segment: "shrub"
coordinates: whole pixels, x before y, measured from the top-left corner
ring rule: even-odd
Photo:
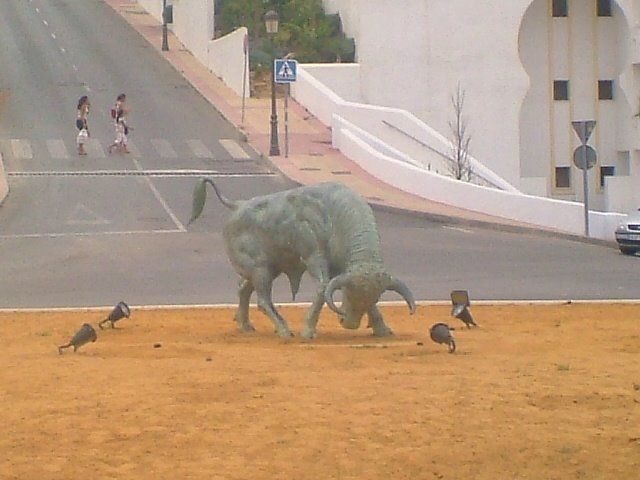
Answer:
[[[355,56],[355,44],[352,38],[345,38],[339,14],[325,15],[321,0],[274,0],[270,1],[260,0],[216,0],[216,29],[222,36],[244,25],[249,30],[250,46],[250,65],[252,70],[259,71],[269,67],[272,56],[278,57],[290,54],[300,62],[309,63],[354,62]],[[264,15],[270,8],[279,12],[279,30],[272,43],[265,32]]]

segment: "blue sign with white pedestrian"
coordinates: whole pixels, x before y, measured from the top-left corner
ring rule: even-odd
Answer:
[[[297,81],[297,61],[290,59],[274,59],[274,79],[276,83],[291,83]]]

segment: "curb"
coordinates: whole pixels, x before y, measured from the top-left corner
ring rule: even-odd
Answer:
[[[473,300],[472,305],[481,306],[510,306],[515,307],[540,306],[544,305],[553,306],[588,305],[640,305],[640,299],[598,299],[594,300],[584,299],[557,300],[551,299],[544,300]],[[96,306],[92,307],[14,308],[0,308],[0,314],[45,313],[67,312],[71,313],[112,311],[113,306]],[[237,308],[237,304],[222,303],[222,304],[190,304],[144,305],[130,306],[131,310],[151,311],[158,310],[214,310],[233,309]],[[416,301],[417,305],[422,307],[437,306],[450,306],[452,301],[439,300],[425,301]],[[278,307],[297,308],[307,308],[311,307],[311,302],[285,303],[276,303]],[[377,303],[381,307],[401,307],[406,306],[406,302],[400,301],[385,301]],[[251,303],[250,308],[254,309],[258,307]]]

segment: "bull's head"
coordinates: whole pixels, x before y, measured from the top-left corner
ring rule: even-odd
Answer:
[[[404,283],[383,271],[368,271],[364,268],[364,271],[350,271],[334,277],[325,288],[325,300],[328,306],[340,316],[340,323],[344,328],[353,329],[359,328],[362,317],[367,312],[376,304],[383,293],[388,290],[398,292],[407,303],[412,314],[415,312],[416,306],[412,293]],[[333,295],[336,289],[342,289],[342,302],[341,309],[337,307],[333,299]]]

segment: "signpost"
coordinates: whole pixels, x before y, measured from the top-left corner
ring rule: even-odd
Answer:
[[[583,171],[584,212],[585,226],[585,236],[589,237],[589,203],[588,180],[588,170],[592,168],[596,163],[597,159],[597,153],[591,146],[587,145],[590,136],[596,124],[592,119],[585,121],[573,121],[572,125],[581,142],[580,146],[576,148],[573,155],[573,159],[575,166]]]
[[[249,43],[248,35],[245,33],[243,40],[243,72],[242,97],[241,120],[241,125],[244,126],[245,112],[246,87],[247,79],[248,59]]]
[[[290,92],[290,84],[297,80],[297,60],[286,59],[278,59],[274,60],[274,79],[276,83],[282,83],[287,84],[284,100],[284,115],[285,137],[285,158],[288,158],[288,147],[289,143],[288,138],[288,99]]]
[[[274,59],[275,65],[274,71],[275,79],[275,83],[291,83],[297,81],[297,61],[290,59]]]

